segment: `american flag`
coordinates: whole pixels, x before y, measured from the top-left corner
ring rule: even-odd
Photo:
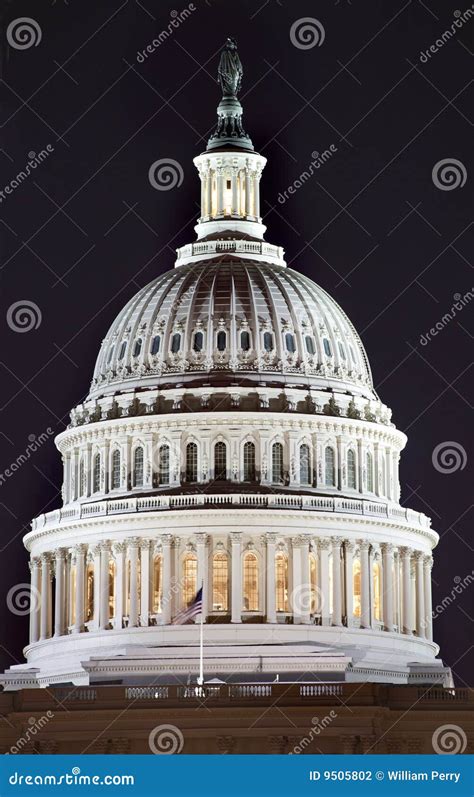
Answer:
[[[184,624],[198,615],[202,613],[202,593],[203,591],[202,586],[197,592],[193,600],[188,607],[179,612],[173,620],[171,624]]]

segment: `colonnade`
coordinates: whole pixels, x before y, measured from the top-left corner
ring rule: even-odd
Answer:
[[[106,540],[91,546],[81,543],[70,549],[61,547],[31,558],[31,596],[30,639],[32,643],[54,637],[85,632],[170,624],[178,612],[191,602],[199,586],[203,585],[203,619],[221,617],[221,622],[241,623],[252,620],[268,623],[314,624],[389,631],[432,640],[431,574],[432,558],[420,550],[373,542],[367,539],[349,540],[342,537],[314,538],[307,534],[285,539],[273,531],[254,539],[244,538],[241,532],[232,532],[229,537],[216,543],[210,535],[203,532],[184,538],[166,533],[153,540],[135,537],[119,542]]]

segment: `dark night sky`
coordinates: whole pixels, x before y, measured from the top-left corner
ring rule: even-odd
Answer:
[[[174,265],[174,248],[194,239],[193,225],[198,214],[199,182],[191,158],[202,150],[214,121],[219,92],[215,80],[218,52],[226,36],[235,35],[245,70],[243,87],[244,121],[256,147],[268,160],[262,183],[262,207],[269,241],[284,246],[289,263],[321,284],[343,307],[364,339],[379,394],[393,410],[394,422],[410,436],[401,464],[402,502],[431,516],[441,537],[433,567],[434,606],[473,569],[470,517],[470,346],[474,330],[469,303],[424,347],[419,339],[452,308],[453,296],[472,290],[470,206],[473,171],[469,116],[473,105],[469,70],[474,21],[468,22],[424,64],[419,58],[453,23],[459,4],[438,0],[345,2],[195,0],[195,10],[143,64],[135,58],[186,4],[147,0],[73,0],[2,2],[3,24],[0,41],[4,64],[0,95],[0,190],[26,165],[29,152],[55,148],[30,177],[0,202],[1,268],[1,472],[27,448],[29,435],[64,429],[70,409],[86,395],[99,345],[114,317],[138,288]],[[60,461],[51,438],[13,476],[0,485],[2,598],[2,666],[19,661],[27,636],[27,619],[8,612],[5,597],[12,586],[30,580],[21,538],[32,516],[59,506]],[[435,638],[459,685],[472,682],[471,646],[473,589],[471,585],[435,620]],[[6,28],[17,17],[33,17],[42,29],[40,45],[5,53]],[[148,167],[161,157],[177,160],[185,172],[182,185],[169,191],[155,191],[148,181]],[[292,23],[304,17],[317,17],[326,32],[321,46],[299,49],[289,40]],[[7,308],[24,299],[41,308],[40,327],[20,335],[7,325]],[[337,149],[331,160],[282,205],[277,198],[308,166],[312,154],[333,144]],[[465,186],[443,191],[433,183],[432,170],[439,161],[455,158],[468,173]],[[434,448],[445,441],[457,446],[465,467],[443,474],[431,463]]]

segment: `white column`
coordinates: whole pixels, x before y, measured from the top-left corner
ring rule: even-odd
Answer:
[[[222,168],[218,168],[217,171],[217,215],[223,215],[224,211],[224,181],[225,177]]]
[[[394,625],[394,585],[393,580],[394,558],[394,549],[392,544],[384,544],[382,547],[382,562],[383,584],[383,613],[384,627],[386,631],[393,631]]]
[[[321,624],[324,626],[329,625],[330,621],[330,606],[329,583],[329,555],[330,539],[321,539],[317,541],[318,545],[320,569],[320,577],[319,581],[321,592]]]
[[[206,201],[205,216],[212,216],[212,173],[209,168],[206,175]]]
[[[300,536],[292,538],[291,556],[292,578],[292,589],[290,599],[290,604],[289,608],[293,615],[293,624],[298,624],[302,622],[302,614],[304,602],[307,600],[307,592],[310,592],[310,588],[303,584],[302,578],[301,555],[301,546],[302,540]]]
[[[276,542],[276,534],[272,532],[266,533],[266,623],[276,623],[276,581],[275,564]]]
[[[102,630],[108,629],[109,625],[109,572],[110,550],[110,546],[108,542],[105,541],[100,544],[100,578],[99,619],[99,628]]]
[[[86,495],[89,496],[92,494],[92,444],[88,442],[86,450],[85,465],[86,471],[85,475],[86,483]]]
[[[232,194],[231,211],[233,215],[237,215],[239,212],[238,186],[238,170],[235,166],[232,169],[232,184],[231,182],[232,190]]]
[[[78,544],[74,549],[76,574],[75,595],[75,613],[74,632],[77,633],[84,631],[85,609],[85,559],[87,546],[83,544]]]
[[[200,204],[201,208],[201,212],[200,214],[201,218],[205,216],[206,189],[206,179],[204,171],[201,169],[199,169],[199,175],[201,183],[201,200]]]
[[[46,553],[41,555],[41,599],[40,622],[41,640],[51,637],[51,560],[50,555]]]
[[[163,558],[162,569],[163,580],[162,601],[162,624],[170,624],[172,617],[172,591],[171,584],[172,564],[171,560],[172,552],[172,544],[173,538],[171,534],[165,534],[161,536],[162,546],[162,554]]]
[[[425,627],[426,623],[424,593],[424,554],[420,551],[415,551],[416,583],[416,628],[417,636],[421,637],[425,637]]]
[[[150,575],[150,540],[140,540],[140,576],[141,580],[140,603],[140,626],[146,627],[149,625],[150,603],[151,584]]]
[[[363,478],[363,470],[364,466],[362,441],[358,439],[357,446],[357,469],[356,484],[358,492],[361,493],[364,491]]]
[[[126,553],[127,547],[125,543],[115,543],[113,549],[115,560],[115,583],[114,587],[115,599],[115,610],[114,629],[120,629],[123,627],[123,617],[125,613],[125,569]]]
[[[361,627],[366,628],[371,628],[370,596],[370,573],[369,552],[370,544],[366,541],[360,541],[360,548],[361,580]]]
[[[346,624],[348,628],[352,627],[353,621],[353,597],[354,593],[353,588],[353,558],[355,546],[351,541],[345,539],[344,546],[344,560],[345,582],[345,608]]]
[[[203,587],[202,601],[203,605],[202,619],[205,623],[208,615],[208,535],[204,533],[198,533],[195,535],[196,541],[197,565],[197,589]],[[199,615],[199,622],[201,621],[201,617]]]
[[[433,638],[432,607],[431,580],[431,571],[433,560],[431,556],[424,556],[424,590],[425,612],[425,637],[432,642]]]
[[[65,608],[66,606],[65,583],[65,556],[66,552],[64,548],[60,548],[55,550],[55,615],[54,636],[60,636],[65,634],[66,626]]]
[[[241,532],[231,532],[231,542],[231,623],[241,623],[242,606],[243,602],[242,597],[242,579]]]
[[[400,549],[402,560],[402,622],[403,634],[412,635],[411,610],[411,549],[406,547]]]
[[[338,626],[342,626],[342,594],[341,571],[341,550],[342,538],[338,537],[334,537],[331,539],[332,545],[332,558],[333,576],[332,580],[333,592],[333,604],[332,625]]]
[[[309,547],[309,537],[302,537],[300,544],[301,576],[301,580],[304,590],[304,601],[301,607],[301,622],[305,624],[309,624],[311,620],[311,608],[312,598],[310,572]]]
[[[101,581],[101,574],[100,570],[101,564],[101,550],[100,545],[96,545],[89,553],[87,558],[88,566],[92,563],[93,567],[93,612],[92,623],[88,626],[94,630],[99,630],[100,599]]]
[[[379,443],[375,442],[374,445],[374,491],[377,496],[380,496],[381,493],[380,488],[380,456]]]
[[[343,455],[342,437],[338,435],[336,439],[336,460],[335,464],[336,470],[336,485],[339,490],[343,489],[343,466],[344,462]],[[346,480],[347,478],[347,472],[346,474]]]
[[[138,615],[139,611],[138,600],[138,581],[139,577],[138,568],[138,548],[139,542],[137,538],[128,540],[128,557],[130,565],[129,596],[129,615],[128,627],[134,627],[138,626]]]
[[[254,173],[253,183],[254,191],[254,214],[258,219],[260,216],[260,174]]]
[[[32,557],[30,562],[31,580],[30,605],[30,643],[34,643],[38,641],[40,636],[40,622],[41,600],[41,560],[37,557]]]

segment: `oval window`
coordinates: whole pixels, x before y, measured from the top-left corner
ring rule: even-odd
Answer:
[[[172,337],[171,344],[171,353],[175,353],[179,352],[181,343],[181,336],[179,333],[175,333]]]
[[[151,354],[154,355],[158,354],[158,353],[160,349],[160,335],[155,335],[152,341],[151,348]]]
[[[219,331],[217,337],[217,347],[219,351],[225,351],[226,347],[226,333],[223,331]]]
[[[323,339],[323,344],[325,353],[328,357],[332,357],[332,352],[329,340],[326,338]]]
[[[244,351],[249,351],[250,349],[250,336],[248,332],[244,330],[241,334],[241,349]]]
[[[307,351],[310,355],[314,355],[315,353],[315,346],[314,339],[310,336],[306,336],[305,338],[305,342]]]
[[[339,342],[338,346],[340,355],[343,360],[347,359],[346,358],[346,355],[345,350],[341,342]]]
[[[269,352],[273,350],[273,337],[271,333],[269,332],[265,332],[263,338],[264,345],[264,349]]]
[[[119,360],[122,360],[124,356],[126,348],[126,341],[123,341],[121,344],[118,357]]]
[[[195,352],[201,352],[203,347],[203,333],[201,332],[196,332],[194,336],[193,348]]]
[[[143,340],[139,339],[135,341],[133,352],[133,357],[135,358],[139,356],[141,351],[142,343],[142,341]]]
[[[286,347],[286,348],[289,353],[293,353],[296,351],[294,335],[290,333],[286,333],[285,337]]]

